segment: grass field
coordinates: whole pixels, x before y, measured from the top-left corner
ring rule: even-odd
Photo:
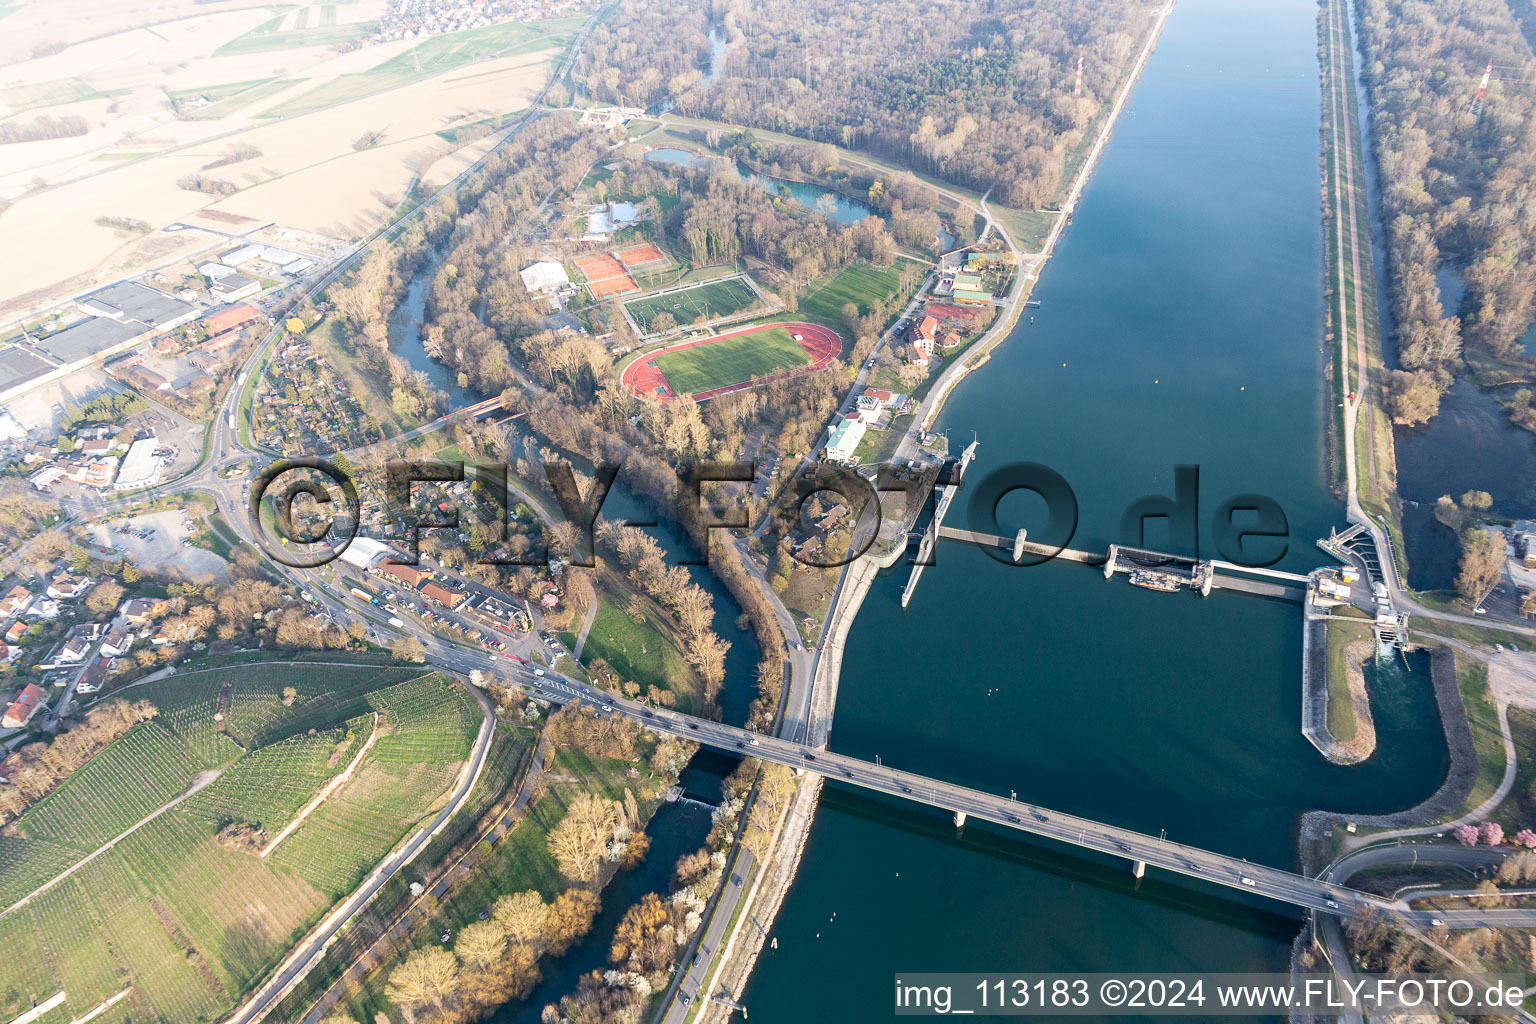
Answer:
[[[68,78],[0,88],[0,99],[12,114],[36,108],[72,103],[95,98],[105,95],[80,78]]]
[[[263,663],[187,673],[126,691],[128,696],[154,701],[162,714],[117,740],[18,821],[19,836],[0,836],[0,912],[183,790],[196,769],[218,763],[224,773],[206,789],[146,824],[37,898],[0,919],[0,1020],[63,989],[69,996],[65,1021],[128,986],[134,990],[119,1011],[100,1019],[108,1024],[145,1020],[200,1024],[221,1016],[288,951],[293,941],[443,799],[469,751],[481,717],[473,697],[441,676],[385,666],[323,667],[289,663]],[[216,840],[220,828],[239,821],[275,832],[353,759],[371,729],[376,708],[387,729],[351,778],[331,793],[268,859]],[[248,754],[217,729],[238,726],[244,736],[269,738]],[[293,684],[301,699],[284,708],[280,690]],[[213,719],[222,699],[231,712],[221,724]],[[242,695],[238,724],[233,713],[236,695]]]
[[[375,21],[358,22],[347,24],[332,24],[314,28],[284,31],[279,30],[284,16],[278,16],[213,51],[215,56],[256,53],[299,48],[338,45],[369,35],[378,30],[379,23]]]
[[[617,604],[606,595],[601,601],[583,652],[583,663],[588,664],[600,657],[623,679],[637,683],[644,689],[654,686],[677,693],[680,698],[678,708],[683,711],[690,692],[695,688],[693,671],[659,626],[648,616],[638,623]]]
[[[808,365],[811,359],[785,328],[774,328],[753,334],[725,339],[658,356],[658,366],[675,392],[681,395],[689,395],[739,383],[773,372]]]
[[[509,55],[520,49],[554,44],[556,34],[577,28],[583,19],[560,19],[530,24],[506,22],[465,31],[430,37],[413,48],[363,72],[339,75],[333,80],[262,112],[261,117],[278,117],[308,112],[331,104],[350,100],[444,72],[473,61],[495,56]]]
[[[757,295],[747,283],[739,278],[731,278],[726,280],[701,284],[665,295],[636,299],[626,303],[626,307],[644,333],[651,333],[655,318],[662,313],[671,313],[677,326],[686,326],[701,318],[729,316],[751,307],[757,300]]]
[[[892,267],[883,269],[864,263],[857,263],[844,268],[827,278],[800,303],[798,313],[835,324],[841,324],[843,306],[851,302],[857,305],[861,316],[867,314],[876,302],[889,299],[899,290],[902,265],[898,260]]]
[[[305,79],[299,78],[274,78],[263,80],[256,80],[194,90],[187,90],[169,94],[171,99],[178,104],[188,96],[202,95],[207,97],[209,101],[206,105],[181,112],[180,116],[192,120],[216,120],[299,84]]]

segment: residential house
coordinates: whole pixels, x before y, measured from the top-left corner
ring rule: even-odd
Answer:
[[[5,641],[9,644],[14,644],[29,633],[29,623],[18,619],[7,630],[5,634]]]
[[[58,600],[66,600],[73,599],[84,594],[92,585],[92,581],[87,578],[74,576],[67,571],[61,573],[53,579],[46,591],[48,597]]]
[[[27,725],[35,714],[42,708],[46,692],[35,684],[28,684],[19,692],[0,718],[0,727],[11,728],[21,728]]]
[[[24,614],[29,618],[50,620],[58,617],[60,610],[58,602],[45,596],[41,596],[33,601]]]
[[[125,602],[118,610],[117,619],[123,626],[137,629],[149,626],[154,620],[156,609],[156,602],[141,598],[134,598]]]
[[[23,586],[17,583],[0,601],[0,618],[8,618],[23,611],[30,602],[33,595]]]
[[[108,632],[99,649],[100,654],[109,657],[119,657],[129,652],[134,640],[133,635],[124,629],[114,628]]]
[[[70,637],[62,641],[46,659],[39,663],[39,668],[48,669],[77,665],[83,662],[91,652],[91,642],[83,637]]]

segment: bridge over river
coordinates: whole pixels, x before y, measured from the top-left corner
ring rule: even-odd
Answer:
[[[1405,911],[1390,900],[1340,885],[1054,810],[832,752],[690,716],[647,708],[569,680],[527,675],[524,682],[547,697],[562,702],[579,700],[596,705],[602,713],[621,714],[650,730],[704,744],[739,756],[746,755],[951,812],[959,826],[971,817],[1130,861],[1138,878],[1148,866],[1316,911],[1350,917],[1374,908],[1421,927],[1440,920],[1449,928],[1536,927],[1536,909]]]

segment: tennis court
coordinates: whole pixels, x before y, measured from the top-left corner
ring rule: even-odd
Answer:
[[[647,243],[616,251],[614,254],[626,267],[645,270],[650,269],[655,265],[669,262],[667,255],[654,244]]]
[[[610,254],[603,253],[576,257],[574,262],[586,279],[588,288],[594,299],[641,290],[620,261]]]

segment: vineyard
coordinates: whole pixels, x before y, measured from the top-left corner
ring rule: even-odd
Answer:
[[[370,711],[369,693],[422,676],[419,670],[378,667],[356,668],[327,667],[323,672],[304,671],[302,665],[275,666],[258,677],[243,677],[233,684],[225,726],[230,735],[245,747],[265,746],[309,730],[330,728]],[[294,704],[283,706],[282,690],[290,685],[298,692]]]
[[[222,674],[210,673],[178,678],[174,677],[134,688],[126,695],[135,700],[147,700],[158,709],[157,724],[182,739],[201,768],[210,768],[226,762],[240,753],[240,749],[226,736],[221,733],[215,720],[222,683]]]
[[[468,755],[479,717],[474,700],[461,688],[448,688],[439,677],[429,677],[373,694],[370,698],[386,716],[388,733],[381,736],[359,772],[314,812],[273,854],[271,860],[293,871],[334,898],[352,889],[414,824],[425,817],[439,794],[450,788],[463,759]]]
[[[62,786],[29,810],[18,822],[18,829],[28,837],[45,839],[89,851],[107,842],[186,790],[198,768],[185,744],[152,721],[134,727],[67,779]]]
[[[77,860],[80,855],[77,850],[47,841],[0,835],[0,906],[6,906],[30,892]]]
[[[153,1020],[174,1024],[203,1024],[222,1015],[282,958],[293,942],[444,799],[470,750],[482,717],[473,696],[437,676],[378,666],[318,669],[286,664],[239,666],[169,678],[129,691],[160,709],[160,716],[117,739],[16,822],[16,834],[0,838],[0,1022],[63,990],[68,1001],[38,1024],[64,1024],[130,985],[132,994],[92,1024]],[[371,732],[375,707],[389,726],[349,780],[330,793],[270,858],[258,858],[254,843],[220,842],[221,827],[244,822],[276,833],[357,755]],[[198,771],[222,765],[222,775],[203,791],[163,813],[24,905],[15,902],[181,794]],[[286,685],[299,691],[291,707],[282,705]],[[245,754],[221,727],[251,745]]]
[[[381,762],[394,763],[458,761],[466,758],[480,717],[478,706],[460,690],[448,691],[439,679],[428,679],[399,686],[370,695],[370,704],[383,714],[387,730],[377,743],[375,755]]]
[[[235,821],[258,825],[273,833],[282,829],[311,796],[342,769],[365,740],[372,726],[371,718],[360,718],[348,723],[346,728],[309,735],[301,735],[258,750],[237,761],[216,782],[188,803],[189,813],[197,814],[216,827]]]

